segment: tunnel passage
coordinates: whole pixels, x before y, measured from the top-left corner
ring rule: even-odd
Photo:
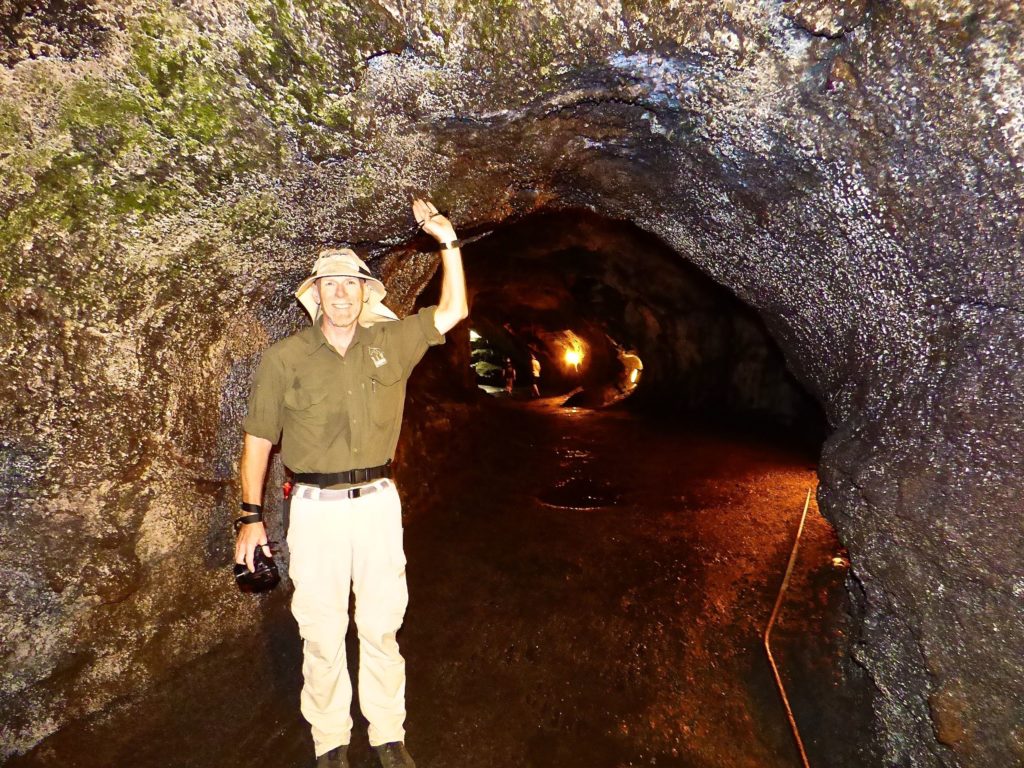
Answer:
[[[428,441],[422,406],[454,401],[476,382],[466,374],[476,361],[472,332],[492,342],[497,357],[518,356],[519,380],[528,376],[531,350],[543,360],[542,398],[535,401],[523,383],[511,397],[469,397],[482,410],[452,431],[464,446],[443,468],[458,479],[443,505],[455,509],[419,523],[437,548],[424,547],[419,555],[465,578],[470,611],[428,584],[432,610],[447,611],[474,640],[473,648],[443,629],[431,681],[474,700],[470,684],[443,672],[468,653],[481,663],[477,685],[501,686],[502,695],[529,685],[561,691],[568,714],[552,725],[508,704],[509,729],[530,744],[530,765],[609,766],[628,759],[684,764],[699,757],[711,765],[787,765],[792,747],[757,639],[770,610],[803,495],[814,482],[814,467],[824,433],[821,410],[786,370],[783,357],[755,313],[661,242],[629,223],[581,210],[549,210],[495,226],[464,248],[471,301],[470,318],[439,355],[427,356],[412,383],[408,445]],[[831,527],[815,510],[796,589],[787,607],[787,678],[801,690],[797,710],[816,759],[853,768],[872,761],[867,735],[869,681],[849,658],[849,614],[844,579],[849,562]],[[616,402],[608,393],[622,387],[617,353],[626,348],[644,361],[642,381],[634,396]],[[562,357],[566,334],[577,336],[596,364],[577,373]],[[623,642],[644,643],[633,661],[605,634],[612,625]],[[751,740],[732,749],[721,746],[720,726]],[[420,306],[436,301],[436,279],[416,299]],[[612,737],[601,731],[610,717],[620,718],[622,733]],[[668,680],[681,703],[669,704],[657,681]],[[595,584],[594,549],[599,547],[606,576]],[[626,705],[600,705],[609,685]],[[469,722],[488,713],[471,705],[459,715]],[[606,647],[607,657],[596,663],[584,646]],[[495,634],[507,636],[507,659],[500,659]],[[541,710],[552,705],[543,693],[527,695]],[[678,732],[687,732],[693,743],[670,745]],[[491,671],[507,664],[512,680]],[[549,406],[550,400],[586,408]],[[632,607],[638,593],[648,605]],[[506,746],[495,736],[495,753]]]
[[[520,394],[529,395],[531,352],[541,361],[540,393],[545,396],[566,395],[569,406],[602,407],[628,399],[628,406],[666,417],[687,417],[799,435],[809,446],[819,446],[826,433],[822,409],[788,371],[784,357],[757,314],[655,237],[629,223],[578,209],[541,211],[497,227],[465,248],[471,316],[445,362],[457,369],[473,366],[478,382],[487,381],[500,390],[502,361],[511,357]],[[416,301],[421,306],[437,300],[437,276]],[[574,363],[565,353],[578,349],[583,359]],[[436,371],[439,363],[427,360],[426,367]]]

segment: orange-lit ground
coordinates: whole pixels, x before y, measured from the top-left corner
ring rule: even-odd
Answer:
[[[545,400],[529,404],[506,401],[494,429],[470,462],[455,470],[445,503],[433,515],[416,518],[407,533],[413,601],[403,638],[410,665],[410,740],[424,768],[686,766],[770,768],[800,764],[760,641],[787,563],[807,489],[815,482],[814,457],[756,441],[657,427],[617,412],[566,411]],[[813,766],[867,765],[873,761],[858,752],[868,707],[858,669],[848,670],[844,552],[812,502],[790,591],[773,634],[773,645]],[[837,687],[848,672],[852,689],[842,696]]]
[[[461,458],[448,461],[436,477],[404,489],[414,506],[406,533],[411,605],[400,639],[408,661],[408,744],[420,768],[620,768],[631,766],[694,768],[783,768],[800,764],[760,640],[786,566],[807,487],[815,481],[814,457],[765,442],[643,422],[620,412],[566,411],[547,401],[494,401],[472,435],[454,435]],[[264,622],[247,638],[234,638],[144,699],[127,701],[83,726],[65,730],[10,766],[132,766],[136,768],[302,768],[312,765],[310,739],[298,712],[299,646],[283,589],[268,599]],[[813,766],[848,768],[879,764],[863,747],[868,711],[865,681],[845,658],[849,645],[842,551],[812,503],[791,588],[774,633],[774,647]],[[358,719],[351,754],[353,768],[376,766],[366,742],[365,723]],[[232,718],[210,718],[207,708],[222,711],[232,705]]]

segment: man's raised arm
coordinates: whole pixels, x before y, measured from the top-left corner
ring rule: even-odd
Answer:
[[[441,254],[443,274],[440,298],[434,317],[434,325],[441,334],[445,334],[459,322],[468,316],[468,307],[466,287],[460,248],[453,225],[428,201],[416,199],[413,202],[413,213],[422,229],[433,237],[442,245]]]

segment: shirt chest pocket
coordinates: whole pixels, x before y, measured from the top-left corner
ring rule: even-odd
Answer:
[[[379,426],[386,426],[392,423],[401,413],[403,402],[403,393],[404,389],[400,367],[396,364],[390,362],[380,367],[372,370],[366,385],[369,391],[369,410],[372,421]]]
[[[288,389],[284,396],[284,405],[293,417],[301,421],[312,422],[322,421],[327,415],[328,401],[328,389],[325,387],[319,388],[296,388]]]

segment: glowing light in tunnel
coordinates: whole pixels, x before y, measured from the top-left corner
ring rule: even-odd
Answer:
[[[585,365],[589,354],[589,346],[585,340],[569,329],[549,333],[545,339],[545,343],[549,350],[552,358],[557,361],[571,374],[578,374]]]
[[[470,328],[469,335],[470,341],[477,341],[482,337],[474,330]]]
[[[631,384],[636,384],[639,377],[639,373],[638,369],[634,368],[629,375],[629,380]]]

